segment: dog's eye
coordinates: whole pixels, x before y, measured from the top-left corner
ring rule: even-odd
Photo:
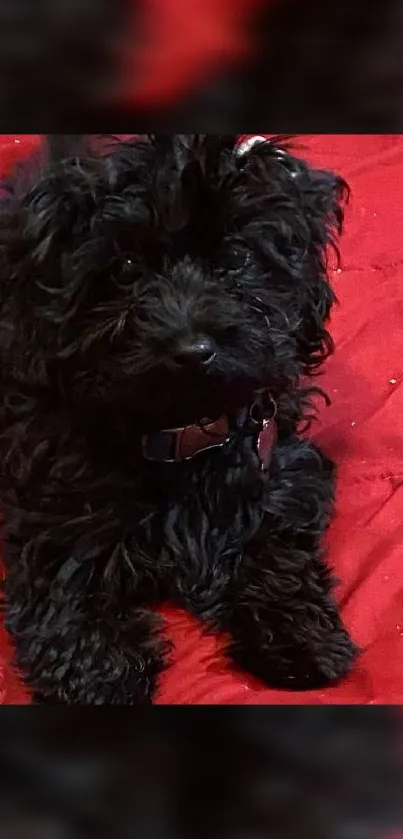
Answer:
[[[228,267],[230,271],[236,273],[244,270],[250,264],[251,258],[251,254],[241,249],[235,248],[231,252],[228,258]]]
[[[135,258],[118,254],[116,261],[111,272],[111,277],[114,284],[121,290],[127,290],[132,288],[137,276],[138,272]]]
[[[128,278],[132,279],[136,272],[136,260],[131,257],[124,257],[121,262],[120,273],[123,278]]]
[[[249,260],[250,254],[245,252],[242,248],[231,248],[230,252],[228,253],[225,261],[229,270],[232,271],[241,271],[247,264]]]

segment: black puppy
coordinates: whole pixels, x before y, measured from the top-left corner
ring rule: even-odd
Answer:
[[[259,142],[241,154],[235,137],[200,135],[157,136],[117,144],[101,155],[81,153],[44,166],[24,187],[16,177],[1,217],[1,268],[0,495],[4,518],[6,622],[16,648],[16,659],[37,702],[133,704],[150,702],[168,655],[155,609],[164,600],[175,603],[232,637],[228,650],[234,662],[273,685],[291,689],[315,688],[340,679],[351,666],[357,652],[341,622],[332,592],[333,578],[323,559],[322,538],[331,516],[334,486],[333,463],[299,432],[314,414],[310,381],[333,347],[325,325],[334,299],[327,277],[327,253],[341,230],[347,187],[336,175],[312,169],[289,152],[286,141]]]

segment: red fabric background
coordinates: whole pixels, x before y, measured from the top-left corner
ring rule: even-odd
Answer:
[[[207,704],[334,703],[375,704],[403,702],[403,136],[320,136],[300,138],[307,146],[300,153],[319,164],[340,171],[348,180],[353,190],[342,245],[342,273],[333,272],[333,282],[341,303],[333,315],[332,329],[338,351],[328,363],[323,382],[333,399],[333,407],[324,410],[313,435],[339,464],[338,511],[329,536],[330,559],[341,581],[338,593],[344,618],[356,640],[365,649],[354,672],[338,687],[304,693],[272,691],[243,673],[234,671],[223,655],[223,639],[214,638],[186,615],[172,609],[163,609],[168,633],[175,645],[171,666],[162,679],[159,704]],[[5,704],[28,701],[9,665],[10,651],[3,631],[0,627],[0,699]],[[37,139],[6,137],[0,137],[1,169],[15,156],[31,150]]]

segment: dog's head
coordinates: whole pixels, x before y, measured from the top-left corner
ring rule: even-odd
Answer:
[[[199,135],[151,136],[114,145],[105,155],[79,155],[50,164],[3,218],[1,261],[3,288],[3,316],[14,322],[12,357],[21,380],[54,393],[80,412],[112,413],[128,419],[132,428],[147,429],[175,426],[207,417],[214,418],[248,403],[256,391],[268,386],[274,398],[294,385],[302,375],[314,372],[332,348],[326,322],[334,297],[327,279],[327,253],[342,225],[345,183],[331,173],[314,170],[291,154],[281,142],[262,142],[240,155],[235,137]]]

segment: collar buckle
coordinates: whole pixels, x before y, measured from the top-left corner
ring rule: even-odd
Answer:
[[[272,456],[277,440],[277,426],[275,419],[277,412],[277,405],[274,399],[265,391],[260,393],[257,399],[252,405],[249,411],[249,416],[250,420],[255,426],[255,434],[253,444],[260,461],[262,471],[267,472],[271,462]]]
[[[178,428],[166,429],[142,437],[141,444],[143,457],[149,461],[163,463],[173,463],[189,461],[202,452],[225,446],[231,439],[231,426],[229,417],[225,415],[214,421],[205,420],[200,423]],[[275,446],[277,438],[277,427],[275,421],[277,406],[273,398],[269,396],[269,404],[265,399],[266,393],[261,393],[252,405],[239,411],[236,416],[235,423],[238,429],[244,429],[246,436],[250,436],[252,445],[259,458],[262,470],[267,471],[271,461],[272,452]]]
[[[230,431],[229,422],[225,415],[212,422],[207,420],[201,423],[188,426],[162,430],[154,434],[142,436],[142,454],[149,461],[172,463],[190,460],[202,451],[223,447],[230,439]]]

